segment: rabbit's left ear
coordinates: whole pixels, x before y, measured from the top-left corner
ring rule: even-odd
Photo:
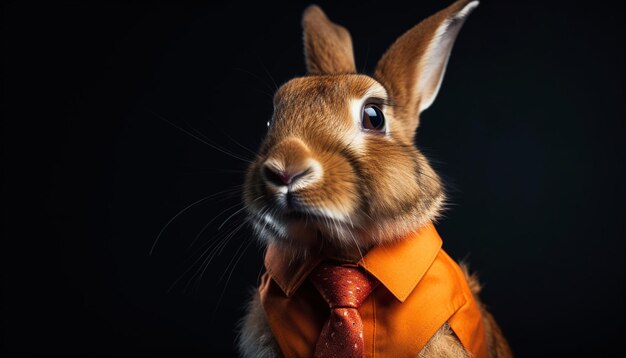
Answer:
[[[460,0],[423,21],[398,38],[383,56],[377,65],[374,76],[386,87],[392,98],[404,112],[405,117],[411,122],[406,125],[416,129],[419,114],[433,103],[441,84],[450,53],[458,33],[467,17],[478,4],[478,1]]]
[[[319,6],[313,5],[307,8],[304,12],[302,22],[304,33],[305,56],[307,69],[309,74],[317,75],[349,73],[355,73],[356,69],[353,52],[352,41],[349,33],[345,28],[330,21]]]

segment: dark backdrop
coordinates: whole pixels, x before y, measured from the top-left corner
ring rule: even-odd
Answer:
[[[271,111],[271,95],[276,85],[304,72],[299,16],[308,2],[283,4],[243,3],[187,5],[176,2],[43,2],[17,1],[2,3],[2,195],[1,200],[2,350],[14,353],[232,355],[235,324],[261,269],[262,249],[253,244],[249,229],[242,228],[203,270],[202,250],[242,223],[240,214],[218,227],[240,207],[238,190],[247,163],[197,141],[193,136],[228,149],[245,160],[259,144]],[[483,297],[502,326],[516,353],[521,357],[600,353],[617,348],[624,337],[624,9],[592,2],[484,1],[468,20],[457,41],[439,97],[424,115],[417,140],[446,181],[453,205],[438,225],[448,251],[457,259],[466,258],[485,284]],[[358,67],[371,72],[382,51],[400,34],[449,2],[430,0],[409,2],[375,1],[320,3],[332,19],[347,26],[353,34]],[[163,231],[152,256],[147,253],[164,225],[185,207],[207,195],[222,193],[183,212]],[[210,220],[214,220],[195,242],[194,238]]]

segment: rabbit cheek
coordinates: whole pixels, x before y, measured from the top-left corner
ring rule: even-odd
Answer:
[[[390,155],[384,160],[373,160],[370,167],[370,170],[376,179],[376,186],[370,189],[371,193],[372,207],[373,211],[379,211],[379,217],[384,217],[388,214],[396,214],[398,210],[397,203],[411,197],[415,197],[416,193],[416,186],[412,168],[412,162]]]
[[[383,231],[392,231],[390,227],[396,227],[396,220],[406,220],[406,215],[417,209],[422,198],[416,174],[418,170],[416,161],[417,153],[413,147],[396,143],[383,142],[382,140],[369,140],[366,146],[367,160],[363,160],[363,169],[366,174],[362,180],[368,189],[367,208],[368,217],[378,218],[372,225],[378,227],[383,227]]]
[[[322,180],[306,192],[308,201],[310,201],[311,206],[320,211],[323,215],[340,222],[345,222],[349,221],[358,205],[357,191],[357,181],[356,176],[349,163],[346,159],[338,155],[329,155],[323,159],[323,165],[325,169],[325,174]]]

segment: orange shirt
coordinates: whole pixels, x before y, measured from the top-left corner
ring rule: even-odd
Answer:
[[[407,237],[392,244],[371,249],[358,264],[380,281],[380,285],[372,292],[359,309],[364,325],[365,357],[415,357],[437,330],[447,321],[465,348],[475,357],[487,357],[487,347],[480,311],[460,268],[441,248],[442,241],[432,224],[428,224]],[[272,333],[285,357],[311,357],[318,337],[329,313],[327,305],[307,278],[312,269],[324,258],[320,256],[292,262],[270,243],[265,256],[266,272],[263,276],[259,291]]]

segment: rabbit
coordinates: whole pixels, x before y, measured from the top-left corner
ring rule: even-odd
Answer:
[[[306,278],[318,257],[335,258],[367,267],[370,255],[389,256],[372,273],[380,279],[366,308],[376,310],[363,319],[363,327],[372,327],[371,316],[378,315],[374,332],[360,333],[365,351],[354,356],[475,357],[512,357],[511,350],[495,320],[478,298],[480,283],[464,267],[451,260],[437,244],[438,237],[432,223],[439,215],[445,202],[445,193],[441,180],[414,142],[420,114],[432,104],[439,90],[453,44],[462,25],[479,1],[459,0],[423,21],[398,38],[379,61],[373,75],[357,74],[350,35],[345,28],[330,21],[320,7],[311,4],[303,13],[304,47],[307,75],[288,81],[277,90],[273,100],[274,112],[265,138],[245,177],[243,198],[248,217],[260,242],[267,247],[265,259],[266,270],[260,288],[254,291],[238,329],[237,346],[242,357],[291,357],[314,356],[315,342],[329,311]],[[430,293],[446,290],[448,296],[463,298],[449,313],[435,317],[441,299],[422,306],[414,296],[428,297]],[[429,274],[419,273],[420,281],[406,286],[404,280],[414,276],[418,266],[429,272],[439,267],[444,277],[439,285],[425,279]],[[407,254],[411,245],[425,245],[415,238],[427,238],[434,246]],[[461,313],[468,320],[476,318],[462,329],[458,328]],[[387,289],[384,280],[409,290]],[[402,312],[409,319],[391,317],[394,311]],[[405,312],[411,303],[421,311]]]

